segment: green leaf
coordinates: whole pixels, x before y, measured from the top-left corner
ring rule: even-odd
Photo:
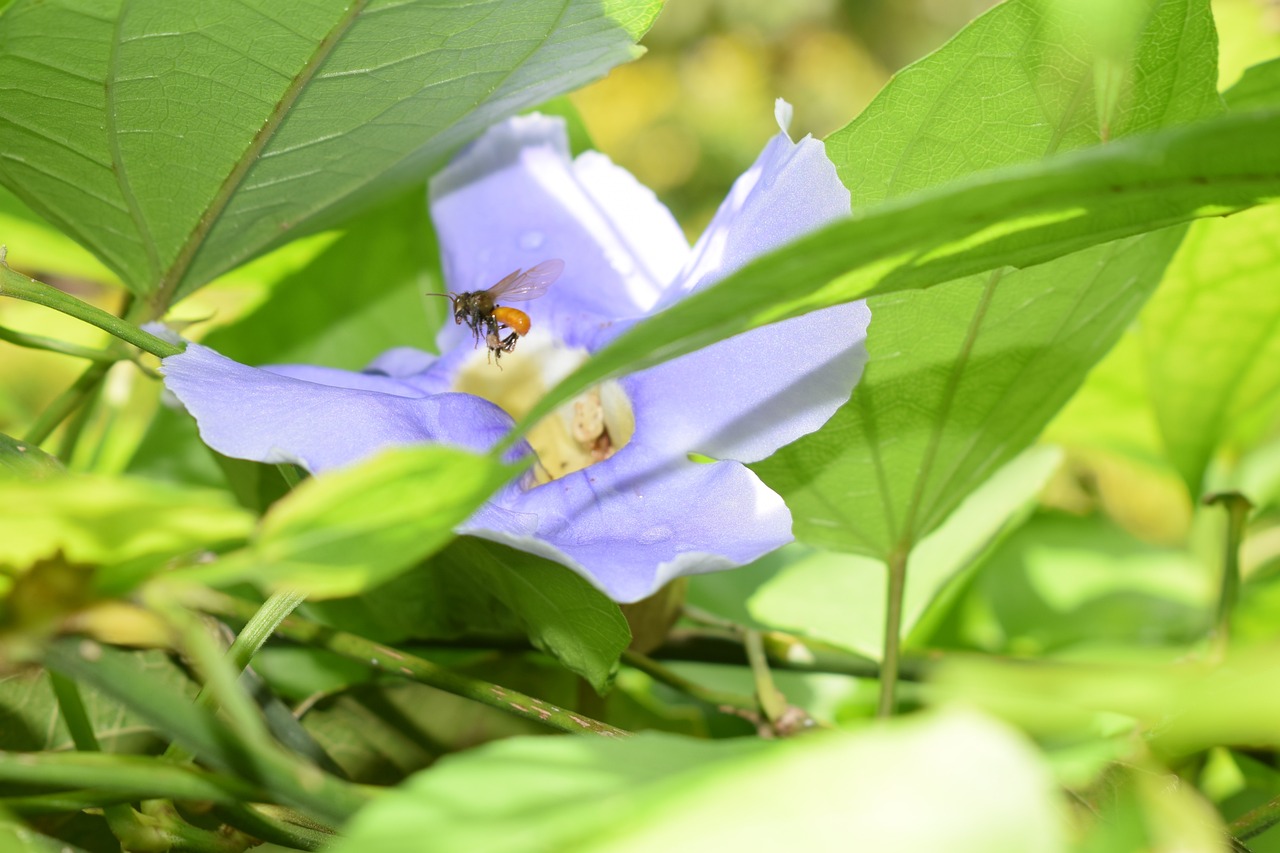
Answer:
[[[826,139],[828,152],[850,192],[855,210],[984,170],[1037,160],[1049,155],[1200,118],[1217,108],[1215,35],[1208,0],[1121,0],[1111,3],[1010,0],[992,8],[935,53],[900,71],[858,118]]]
[[[439,278],[438,248],[427,214],[424,188],[419,187],[353,220],[343,235],[304,265],[274,283],[269,297],[251,313],[234,323],[214,329],[201,342],[244,364],[303,363],[359,370],[380,353],[397,345],[430,348],[448,302],[427,297],[423,294],[444,290]]]
[[[115,282],[118,278],[94,256],[73,240],[50,225],[11,193],[0,186],[0,242],[8,247],[7,263],[39,280],[51,273],[58,277],[69,277],[92,281]]]
[[[984,281],[962,280],[930,291],[871,301],[874,334],[868,337],[869,364],[853,396],[820,431],[800,439],[754,467],[764,480],[789,501],[797,537],[810,543],[887,560],[894,552],[904,553],[942,522],[966,495],[1034,440],[1046,423],[1076,389],[1090,368],[1111,347],[1156,283],[1182,234],[1177,229],[1162,234],[1104,245],[1043,266],[990,274]]]
[[[513,469],[485,456],[443,446],[429,445],[390,449],[358,465],[308,479],[275,504],[263,518],[249,547],[210,565],[190,568],[171,575],[174,579],[219,585],[249,580],[271,589],[298,589],[317,599],[359,594],[397,576],[444,545],[453,537],[453,529],[515,473]]]
[[[620,657],[632,636],[617,604],[565,567],[521,551],[471,537],[460,537],[429,563],[357,598],[308,607],[336,627],[390,643],[410,639],[450,639],[516,636],[526,638],[603,692],[613,677]]]
[[[1058,513],[1046,513],[1033,518],[1001,543],[960,596],[947,630],[955,635],[946,642],[1011,653],[1045,653],[1091,646],[1106,648],[1129,644],[1177,646],[1197,641],[1209,627],[1214,582],[1200,562],[1187,552],[1140,541],[1101,517],[1078,518]]]
[[[38,447],[26,442],[15,439],[0,432],[0,480],[12,478],[27,478],[38,479],[51,476],[64,471],[62,464],[54,457],[46,453]]]
[[[1196,499],[1205,485],[1206,470],[1217,448],[1269,426],[1280,402],[1280,293],[1274,285],[1280,257],[1280,207],[1271,206],[1195,224],[1170,268],[1165,281],[1143,314],[1142,333],[1151,398],[1167,452]]]
[[[74,743],[62,720],[47,672],[40,670],[27,670],[0,678],[0,716],[5,722],[0,728],[0,749],[24,752],[73,750]],[[114,699],[95,689],[87,688],[82,691],[87,713],[95,734],[104,751],[123,753],[143,753],[153,751],[167,743],[170,733],[158,729]],[[125,661],[181,700],[194,700],[197,689],[184,672],[165,653],[158,651],[128,652],[104,646],[98,648],[104,656]]]
[[[696,293],[623,334],[545,396],[521,423],[532,424],[574,395],[610,377],[654,365],[755,327],[868,296],[930,287],[1002,266],[1027,267],[1100,243],[1151,231],[1199,217],[1216,216],[1280,196],[1280,147],[1271,144],[1280,134],[1280,111],[1221,116],[1182,127],[978,175],[880,205],[825,228],[757,260],[714,285]]]
[[[152,294],[157,308],[273,246],[336,221],[380,194],[421,179],[453,149],[495,121],[580,85],[638,54],[634,42],[660,9],[657,1],[531,0],[513,8],[473,2],[442,4],[425,0],[293,0],[282,2],[215,0],[195,5],[146,0],[95,4],[17,0],[0,15],[0,78],[22,81],[0,92],[0,182],[100,257],[137,294]]]
[[[0,563],[21,568],[60,552],[71,563],[155,568],[171,558],[221,542],[245,539],[252,529],[253,516],[234,505],[226,493],[184,488],[131,478],[67,475],[32,481],[0,481],[0,502],[6,509],[0,516]]]
[[[877,559],[838,553],[815,551],[783,570],[750,598],[749,606],[753,617],[767,624],[794,630],[879,659],[882,654],[887,567]],[[1061,461],[1061,452],[1051,448],[1036,448],[1009,463],[965,500],[940,528],[920,542],[909,557],[902,620],[902,636],[911,635],[942,588],[960,572],[971,565],[1007,530],[1019,523]]]
[[[747,739],[708,742],[651,733],[616,741],[580,738],[513,739],[453,757],[370,806],[350,823],[333,853],[390,849],[405,838],[429,838],[439,848],[514,853],[545,850],[612,851],[731,849],[920,851],[945,850],[960,853],[1059,851],[1065,845],[1054,788],[1043,766],[1024,742],[1002,727],[968,712],[914,719],[859,733],[821,732],[795,741],[769,742]],[[885,809],[903,791],[911,791],[912,820],[886,819]],[[769,807],[744,808],[749,802]]]
[[[1274,109],[1280,105],[1280,58],[1250,66],[1238,82],[1222,95],[1231,110],[1242,111]]]

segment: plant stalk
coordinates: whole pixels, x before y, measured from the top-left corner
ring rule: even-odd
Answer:
[[[877,709],[877,716],[883,718],[891,717],[896,711],[896,692],[899,670],[902,613],[905,584],[907,550],[899,550],[891,554],[887,563],[888,583],[881,677],[881,689]]]

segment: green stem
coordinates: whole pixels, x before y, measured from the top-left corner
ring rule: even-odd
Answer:
[[[305,598],[305,594],[294,591],[284,591],[273,594],[251,617],[233,642],[227,653],[229,668],[233,674],[238,674],[246,668],[256,653],[272,634],[276,628]],[[194,756],[180,744],[172,741],[164,754],[167,759],[177,761],[189,761]],[[197,697],[197,702],[209,709],[216,709],[215,693],[206,686]],[[235,697],[244,697],[240,690],[228,688],[233,697],[232,701],[240,705]],[[257,719],[255,715],[250,725],[256,727]],[[242,709],[241,713],[253,713],[246,709]]]
[[[623,651],[622,659],[624,663],[646,674],[656,681],[693,698],[727,713],[755,715],[759,713],[760,707],[754,698],[736,693],[711,689],[683,677],[649,657],[634,651]]]
[[[162,358],[178,354],[183,351],[183,347],[169,343],[99,308],[76,298],[56,288],[16,272],[0,261],[0,296],[9,296],[49,307],[102,329],[116,337],[145,351]]]
[[[215,814],[225,823],[264,842],[291,848],[311,851],[320,849],[335,838],[333,833],[304,826],[266,814],[261,807],[243,804],[226,804],[215,809]]]
[[[73,384],[57,398],[47,406],[24,436],[24,440],[36,446],[44,443],[63,420],[71,414],[91,396],[105,377],[111,365],[107,363],[95,362],[89,366]]]
[[[1245,496],[1237,492],[1222,492],[1204,496],[1203,502],[1207,505],[1222,505],[1227,513],[1228,523],[1223,543],[1223,572],[1220,586],[1214,630],[1214,645],[1220,650],[1224,650],[1229,642],[1232,616],[1238,596],[1240,582],[1239,551],[1244,535],[1245,527],[1252,504]]]
[[[133,799],[161,797],[177,800],[199,800],[226,803],[271,799],[256,788],[226,776],[194,768],[175,765],[160,758],[92,752],[17,752],[0,751],[0,782],[30,786],[62,787],[96,792],[87,796],[104,797],[115,793]],[[68,791],[60,796],[71,797],[73,792]]]
[[[81,437],[93,416],[97,404],[99,400],[103,382],[98,382],[85,393],[79,406],[66,423],[61,435],[57,456],[65,465],[70,466]]]
[[[71,736],[76,749],[82,752],[100,752],[100,746],[88,716],[77,684],[72,680],[56,672],[48,671],[48,675],[64,722]]]
[[[744,646],[753,675],[759,707],[770,724],[776,724],[782,719],[788,707],[786,700],[775,685],[764,648],[761,632],[749,629],[744,636]]]
[[[1239,817],[1228,826],[1228,830],[1232,838],[1242,842],[1261,834],[1280,822],[1280,796],[1259,806]]]
[[[896,690],[898,678],[901,637],[901,620],[905,583],[907,551],[899,550],[890,555],[888,562],[888,583],[880,696],[877,708],[877,716],[882,718],[892,716],[896,708]]]
[[[303,479],[296,466],[288,463],[280,463],[275,466],[290,489],[296,488],[300,484]]]
[[[279,624],[275,633],[292,641],[328,650],[381,671],[401,676],[547,726],[565,732],[618,736],[627,735],[625,731],[513,690],[456,673],[430,661],[367,639],[294,617],[289,617]],[[201,590],[195,605],[213,614],[232,619],[249,619],[256,610],[252,604],[226,595]]]
[[[125,357],[122,353],[117,353],[102,349],[86,347],[43,336],[24,333],[4,327],[0,327],[0,340],[25,348],[40,350],[89,360],[113,363]]]

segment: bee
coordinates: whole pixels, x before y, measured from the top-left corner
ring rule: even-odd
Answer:
[[[443,296],[451,300],[455,324],[466,324],[471,331],[476,345],[483,339],[490,354],[499,360],[503,352],[512,353],[519,338],[527,334],[531,326],[529,315],[519,309],[497,304],[500,300],[504,302],[520,302],[532,300],[544,294],[549,286],[559,278],[565,266],[561,259],[549,259],[526,270],[517,269],[486,290],[431,295]],[[504,339],[502,329],[510,332]]]

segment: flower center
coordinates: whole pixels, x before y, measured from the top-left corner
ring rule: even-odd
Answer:
[[[563,405],[533,428],[526,437],[540,461],[535,471],[538,485],[553,480],[608,458],[628,443],[634,433],[635,421],[630,402],[619,383],[608,381],[587,391]],[[512,352],[501,356],[501,370],[489,361],[486,350],[478,349],[457,374],[454,390],[475,395],[494,403],[518,420],[553,386],[587,360],[586,350],[568,347],[535,330]]]

